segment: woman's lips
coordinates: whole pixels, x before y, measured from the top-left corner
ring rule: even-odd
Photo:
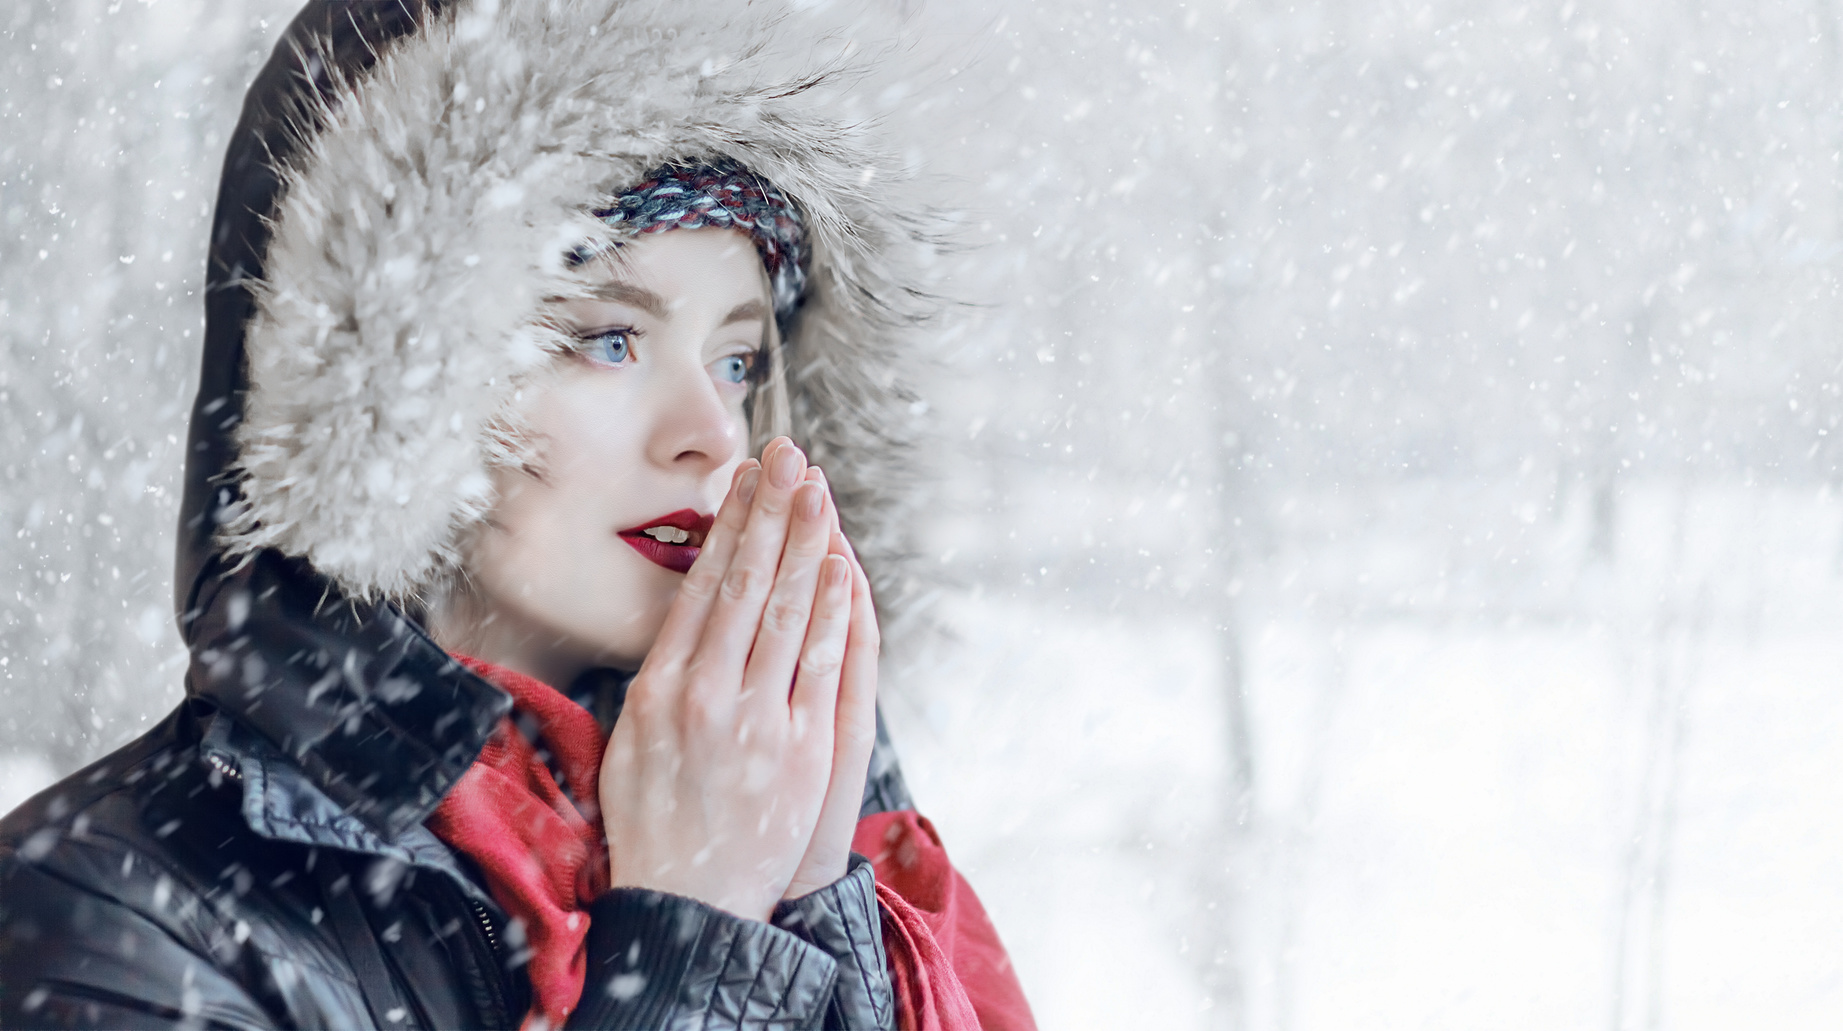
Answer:
[[[688,572],[700,552],[700,547],[664,543],[650,537],[621,534],[622,538],[644,557],[659,565],[679,573]]]
[[[689,570],[700,552],[700,548],[714,521],[714,516],[701,514],[691,509],[683,509],[617,532],[620,537],[648,560],[673,571],[683,573]],[[663,527],[669,527],[685,532],[686,540],[682,543],[667,543],[645,533],[649,529],[657,529]]]

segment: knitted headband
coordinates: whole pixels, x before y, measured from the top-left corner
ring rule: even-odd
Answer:
[[[633,235],[683,228],[731,228],[745,232],[754,240],[768,274],[777,321],[785,323],[802,301],[810,256],[801,213],[792,200],[767,181],[731,159],[721,158],[703,164],[668,164],[649,173],[642,182],[626,191],[608,208],[593,213],[606,224]],[[586,261],[590,254],[579,250],[573,257],[576,262]]]

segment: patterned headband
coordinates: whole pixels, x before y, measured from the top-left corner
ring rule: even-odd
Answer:
[[[754,240],[768,274],[777,321],[785,323],[802,301],[810,256],[802,215],[791,199],[767,181],[729,158],[720,158],[705,164],[667,164],[649,173],[642,182],[627,190],[608,208],[593,213],[606,224],[633,235],[683,228],[731,228],[745,232]],[[576,264],[589,259],[591,252],[579,251],[572,257]]]

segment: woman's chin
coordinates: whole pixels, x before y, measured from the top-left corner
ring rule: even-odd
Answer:
[[[585,657],[589,664],[627,670],[637,670],[656,642],[676,587],[675,583],[669,591],[636,591],[635,604],[616,607],[598,607],[596,611],[574,614],[567,627],[558,627],[562,647]]]

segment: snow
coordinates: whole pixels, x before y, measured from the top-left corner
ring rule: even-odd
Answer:
[[[815,0],[796,13],[873,60],[858,94],[975,247],[941,263],[943,292],[972,303],[936,343],[942,369],[915,410],[939,431],[937,507],[917,543],[940,562],[944,635],[892,650],[888,715],[914,792],[989,905],[1045,1028],[1823,1028],[1843,1009],[1843,632],[1843,351],[1838,350],[1843,32],[1826,8],[1788,0],[1292,3]],[[142,731],[176,702],[185,659],[172,622],[170,568],[210,202],[242,90],[296,6],[291,0],[73,1],[0,10],[0,562],[0,810]]]
[[[1666,1028],[1823,1027],[1843,997],[1843,890],[1833,872],[1843,841],[1843,634],[1843,581],[1808,572],[1809,532],[1843,522],[1843,502],[1811,495],[1649,485],[1620,530],[1634,540],[1670,539],[1663,517],[1679,505],[1704,529],[1674,564],[1633,562],[1579,578],[1573,605],[1542,597],[1519,620],[1491,610],[1406,612],[1390,601],[1399,584],[1379,575],[1350,606],[1369,615],[1309,611],[1317,540],[1290,540],[1253,574],[1274,579],[1266,616],[1248,619],[1247,680],[1254,716],[1259,802],[1239,838],[1224,822],[1226,718],[1209,626],[1181,608],[1128,619],[1055,603],[1026,588],[948,602],[957,654],[910,685],[923,702],[891,710],[913,790],[993,912],[1045,1027],[1222,1027],[1224,1005],[1257,1028],[1531,1028],[1613,1026],[1616,957],[1659,968],[1634,980]],[[1427,556],[1440,548],[1424,528],[1370,534],[1364,551]],[[1244,961],[1237,975],[1222,974],[1197,928],[1214,920]],[[1657,799],[1653,765],[1668,758],[1680,771],[1674,798]],[[1530,550],[1562,549],[1572,529],[1551,523]],[[1708,605],[1697,624],[1672,611],[1688,598]],[[1695,576],[1693,589],[1656,591],[1657,581]],[[1662,860],[1633,840],[1662,833]],[[1423,483],[1396,501],[1410,508],[1433,489]],[[1211,973],[1241,987],[1210,992]],[[1403,583],[1436,575],[1402,566]],[[1659,918],[1638,902],[1657,890]],[[1662,830],[1649,809],[1670,807]]]
[[[0,812],[9,811],[55,780],[57,771],[42,754],[28,751],[0,754]]]

